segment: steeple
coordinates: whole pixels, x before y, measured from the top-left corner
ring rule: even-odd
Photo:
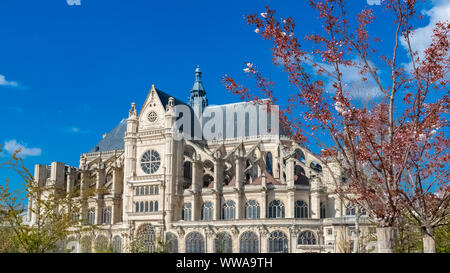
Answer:
[[[208,101],[206,97],[206,93],[204,88],[202,84],[201,75],[202,73],[199,66],[198,65],[195,71],[195,81],[193,86],[190,92],[189,105],[193,108],[196,115],[199,116],[201,115],[203,111],[208,105]]]

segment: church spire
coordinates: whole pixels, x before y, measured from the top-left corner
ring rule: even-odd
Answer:
[[[206,97],[206,93],[202,83],[201,76],[202,73],[199,66],[198,65],[195,71],[195,81],[193,86],[190,92],[189,104],[194,110],[197,116],[200,116],[205,108],[208,106],[208,101]]]

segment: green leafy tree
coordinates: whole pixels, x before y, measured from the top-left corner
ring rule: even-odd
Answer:
[[[4,251],[35,253],[51,252],[57,250],[60,245],[70,234],[83,231],[87,229],[80,225],[79,217],[73,217],[80,214],[80,207],[74,192],[68,193],[51,185],[47,185],[44,187],[37,185],[33,177],[29,171],[24,165],[22,159],[18,156],[20,149],[12,155],[10,159],[4,162],[0,162],[0,170],[8,169],[13,171],[18,174],[21,179],[21,189],[12,190],[10,187],[10,182],[8,178],[4,185],[0,185],[0,221],[1,225],[7,228],[7,233],[2,233],[2,241],[6,242],[10,242]],[[29,214],[34,216],[31,222],[27,221],[25,202],[31,198],[33,203],[29,208]]]

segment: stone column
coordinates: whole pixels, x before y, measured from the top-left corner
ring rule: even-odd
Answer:
[[[294,218],[295,216],[295,191],[291,189],[287,194],[286,214],[286,218]]]
[[[216,192],[214,198],[215,198],[214,202],[213,213],[213,220],[220,220],[220,219],[221,213],[220,215],[221,209],[221,198],[219,194],[219,193]]]
[[[267,228],[260,228],[260,253],[268,253],[268,246],[267,242],[269,234]]]
[[[97,224],[98,225],[103,223],[103,200],[97,200],[97,204],[95,210],[95,224]]]
[[[310,203],[311,209],[311,218],[316,219],[320,219],[320,193],[321,183],[319,178],[314,176],[311,180],[311,205]]]
[[[295,166],[295,162],[293,158],[288,158],[286,164],[286,183],[288,188],[291,188],[295,186],[294,175]]]
[[[261,193],[261,196],[259,201],[260,207],[260,213],[261,219],[263,219],[267,218],[267,190],[263,189]]]
[[[128,183],[136,173],[137,151],[136,147],[138,126],[139,124],[137,117],[137,112],[135,103],[132,103],[129,112],[129,117],[127,120],[127,130],[124,139],[124,171],[123,192],[122,196],[123,204],[122,217],[124,222],[128,222],[128,212],[132,212],[132,187]]]
[[[104,194],[104,189],[103,187],[105,183],[105,171],[104,164],[102,163],[100,163],[97,171],[96,182],[96,194],[97,198],[102,198]]]
[[[66,194],[67,192],[68,194],[72,192],[75,183],[75,179],[76,173],[74,168],[70,167],[68,170],[67,177]]]
[[[201,204],[200,200],[202,188],[203,186],[203,179],[202,164],[200,156],[197,156],[192,162],[192,189],[194,193],[193,199],[192,210],[192,215],[193,221],[197,221],[200,220],[200,216]]]
[[[292,253],[297,253],[297,237],[299,233],[299,231],[297,227],[294,226],[289,228],[289,234],[290,242],[289,246],[290,246],[289,252]]]

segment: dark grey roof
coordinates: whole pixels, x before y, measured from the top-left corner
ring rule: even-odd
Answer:
[[[160,90],[156,89],[158,95],[164,108],[166,108],[166,106],[168,103],[170,97],[173,97],[174,99],[174,105],[178,105],[180,104],[189,106],[187,104],[180,100]]]
[[[107,151],[120,150],[124,149],[124,138],[126,131],[127,123],[126,119],[122,119],[120,123],[105,136],[90,152],[103,152]]]

